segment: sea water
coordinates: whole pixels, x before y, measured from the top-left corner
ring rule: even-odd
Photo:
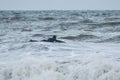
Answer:
[[[120,80],[120,11],[115,10],[107,11],[109,10],[103,11],[82,11],[76,10],[72,11],[66,10],[68,11],[61,10],[63,11],[57,10],[59,11],[50,10],[52,11],[0,11],[0,80]],[[57,35],[58,39],[63,41],[66,43],[57,43],[41,42],[41,40],[50,38],[53,35]],[[30,42],[28,41],[32,39],[34,40],[38,40],[38,42]]]

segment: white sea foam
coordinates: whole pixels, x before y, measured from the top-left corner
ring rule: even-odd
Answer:
[[[14,61],[7,63],[0,63],[0,79],[3,80],[67,80],[65,79],[74,80],[119,80],[120,78],[120,72],[119,67],[120,69],[120,64],[119,62],[107,59],[95,57],[96,56],[91,55],[91,56],[85,58],[85,57],[81,59],[82,58],[76,59],[77,58],[63,59],[59,59],[47,58],[39,57],[41,58],[31,57],[26,57],[20,60]]]
[[[62,48],[64,49],[64,51],[61,51],[60,45],[62,47],[62,44],[58,45],[60,44],[53,43],[55,44],[49,44],[50,45],[48,46],[53,48],[52,50],[48,51],[43,51],[43,53],[45,52],[47,53],[40,55],[36,55],[39,53],[33,54],[29,53],[29,52],[17,54],[16,56],[10,56],[10,53],[7,57],[6,55],[7,58],[4,57],[4,59],[0,61],[0,79],[3,80],[67,80],[108,80],[119,80],[120,78],[120,72],[119,68],[120,68],[119,58],[112,55],[119,55],[117,48],[120,45],[112,44],[113,45],[105,44],[98,44],[84,43],[84,46],[82,43],[78,44],[74,43],[74,47],[73,44],[65,44],[63,45],[67,47]],[[108,46],[113,46],[110,48],[108,48]],[[70,48],[72,51],[73,52],[69,51]],[[54,48],[52,47],[56,46],[56,48]],[[114,51],[109,51],[111,49]],[[113,52],[116,54],[111,54]],[[44,45],[48,45],[48,44],[44,44]],[[66,52],[65,50],[67,49],[68,49]],[[85,46],[86,44],[87,46],[87,47]],[[108,53],[111,52],[110,54]],[[16,57],[17,55],[17,59]]]

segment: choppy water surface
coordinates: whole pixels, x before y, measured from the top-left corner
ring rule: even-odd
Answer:
[[[120,80],[120,24],[120,11],[0,11],[0,80]],[[28,41],[32,39],[40,41],[43,39],[47,39],[48,38],[53,36],[51,35],[57,35],[58,39],[65,41],[65,43],[55,43],[35,42],[33,43]]]

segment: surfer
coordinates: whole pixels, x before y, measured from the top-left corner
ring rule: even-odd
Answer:
[[[56,39],[56,35],[53,35],[53,37],[46,40],[40,40],[43,42],[53,42],[64,43],[64,41],[58,40]],[[28,42],[40,42],[36,40],[35,40],[31,40]]]
[[[56,39],[56,35],[53,36],[53,37],[46,40],[41,40],[44,42],[53,42],[64,43],[64,41],[58,40]]]

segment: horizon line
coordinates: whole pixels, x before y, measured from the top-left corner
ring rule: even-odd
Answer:
[[[93,11],[91,10],[98,11],[115,11],[120,10],[120,9],[0,9],[0,11]]]

